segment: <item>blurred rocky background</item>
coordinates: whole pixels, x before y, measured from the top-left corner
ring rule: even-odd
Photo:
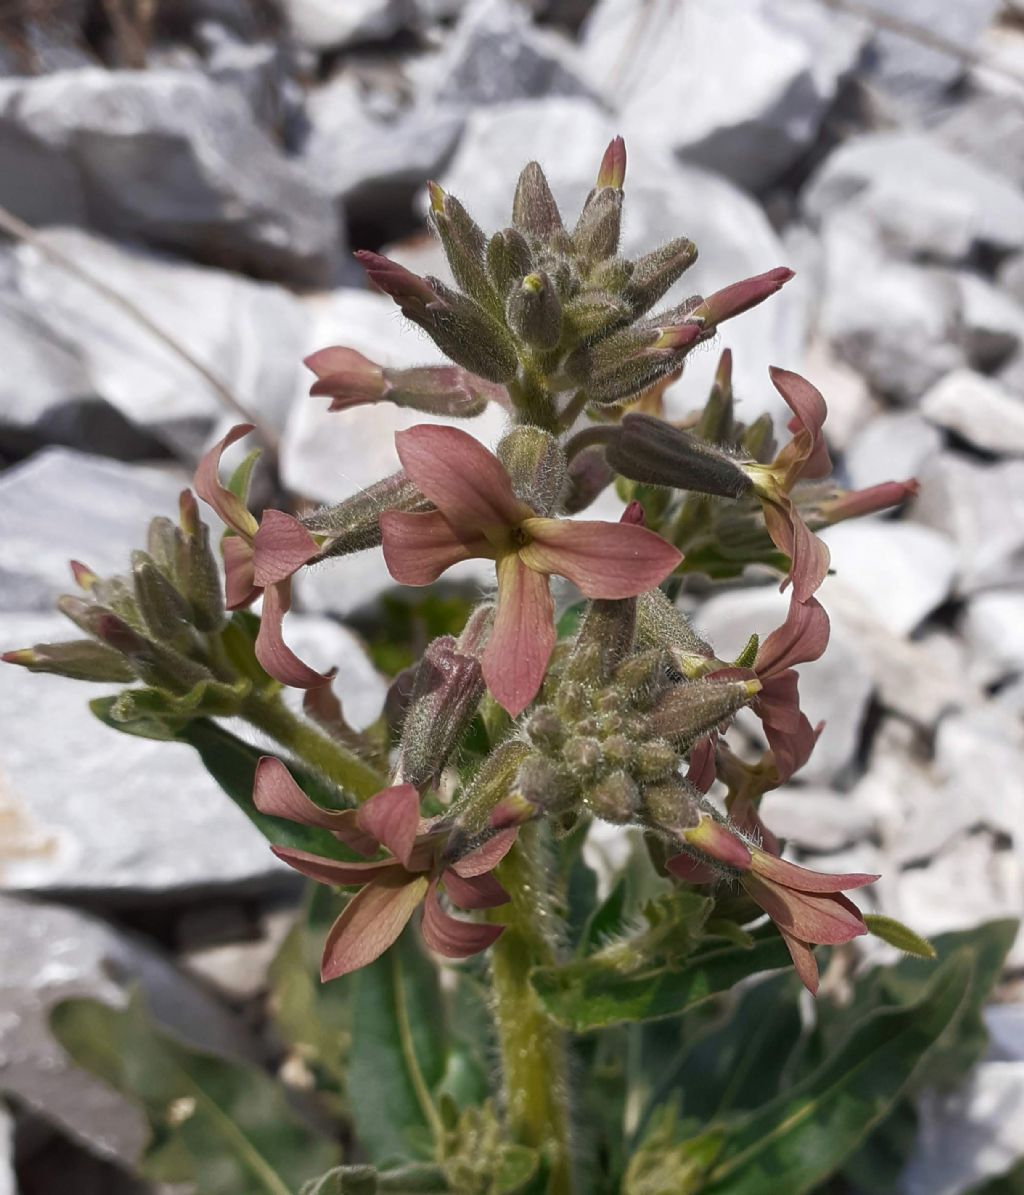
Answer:
[[[341,341],[391,365],[433,361],[433,347],[363,283],[349,250],[379,248],[425,272],[443,268],[424,230],[424,182],[437,177],[490,229],[506,223],[514,176],[528,158],[540,159],[567,209],[582,202],[608,138],[621,131],[628,143],[626,251],[687,234],[701,254],[679,289],[704,292],[783,263],[799,275],[777,298],[727,326],[744,419],[771,407],[769,363],[805,371],[828,397],[828,436],[843,480],[857,486],[917,474],[922,494],[906,511],[831,529],[834,571],[821,596],[833,619],[832,648],[801,680],[807,714],[828,726],[800,781],[767,798],[765,820],[816,868],[878,870],[877,902],[927,935],[1021,913],[1024,905],[1024,9],[1019,0],[214,0],[1,0],[0,22],[0,647],[65,637],[53,606],[73,555],[100,571],[122,569],[152,514],[172,512],[200,451],[245,409],[259,423],[268,461],[264,500],[279,489],[315,503],[339,499],[394,467],[392,431],[422,417],[371,407],[333,416],[306,394],[305,353]],[[131,1176],[145,1132],[137,1112],[65,1057],[48,1032],[47,1011],[64,996],[88,994],[119,1005],[141,984],[159,1020],[188,1041],[276,1066],[281,1061],[265,1029],[268,971],[300,891],[186,747],[115,736],[89,716],[86,686],[4,668],[0,689],[0,1194],[155,1192]],[[1024,1148],[1024,936],[1019,937],[989,1012],[990,1052],[954,1095],[925,1101],[905,1195],[956,1195],[1009,1168]],[[382,635],[365,611],[387,591],[392,629],[415,618],[376,557],[323,566],[303,581],[295,643],[316,666],[337,665],[350,720],[371,722],[384,696]],[[747,585],[693,600],[695,623],[726,655],[780,622],[785,600],[771,586]],[[669,394],[676,411],[701,404],[717,354],[708,350]],[[492,415],[468,426],[489,440],[500,426]]]

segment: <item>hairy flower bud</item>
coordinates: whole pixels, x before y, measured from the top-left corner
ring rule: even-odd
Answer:
[[[488,274],[500,297],[505,298],[534,267],[533,255],[529,245],[522,233],[512,227],[495,233],[487,244],[486,261]]]
[[[524,729],[531,743],[545,751],[559,751],[564,742],[566,732],[563,720],[551,705],[542,705],[534,708],[528,716]]]
[[[794,271],[784,267],[778,267],[765,273],[730,285],[714,293],[692,311],[691,318],[699,321],[708,328],[714,327],[756,306],[775,293],[794,276]]]
[[[685,238],[678,238],[636,260],[628,283],[623,289],[623,297],[630,305],[635,317],[648,311],[671,287],[693,263],[697,257],[697,249],[693,242]]]
[[[729,680],[699,679],[678,684],[663,693],[650,712],[649,727],[652,734],[672,742],[680,751],[685,751],[699,738],[708,733],[746,704],[761,690],[759,680]]]
[[[565,678],[593,685],[606,682],[631,650],[635,635],[636,598],[622,599],[598,599],[591,601],[584,616],[565,670]]]
[[[513,203],[513,222],[516,227],[543,242],[549,241],[564,230],[558,207],[543,171],[537,162],[529,162],[521,173],[517,185]]]
[[[596,263],[613,256],[617,250],[620,236],[623,195],[621,188],[601,187],[592,191],[585,204],[572,235],[573,246],[579,256],[588,262]]]
[[[396,767],[397,783],[407,783],[419,788],[436,781],[475,713],[485,688],[479,661],[473,656],[460,653],[453,637],[446,636],[434,640],[427,649],[415,675],[400,742]]]
[[[198,631],[210,632],[219,630],[223,623],[225,611],[224,594],[217,561],[211,545],[209,527],[200,520],[196,501],[190,490],[184,490],[180,497],[181,524],[185,545],[186,558],[184,591],[191,606],[191,620]]]
[[[751,480],[736,461],[724,452],[656,417],[640,414],[629,414],[623,418],[618,435],[607,444],[606,453],[609,464],[623,476],[650,485],[666,486],[724,497],[737,498],[751,492],[753,487]]]
[[[700,439],[712,444],[718,444],[732,440],[734,423],[732,377],[732,351],[726,348],[721,355],[712,387],[699,421],[694,429],[694,434]]]
[[[147,551],[161,573],[182,590],[186,581],[188,567],[187,562],[188,553],[182,529],[175,525],[171,519],[161,516],[151,520],[147,530]]]
[[[603,289],[588,288],[572,298],[563,306],[563,320],[572,342],[587,343],[603,336],[627,323],[630,317],[630,306],[620,297]]]
[[[639,745],[636,749],[634,767],[639,778],[644,781],[652,782],[665,780],[675,772],[679,763],[679,754],[666,740],[653,739]]]
[[[38,644],[33,647],[5,652],[0,657],[3,661],[24,667],[31,671],[57,674],[73,679],[98,682],[130,682],[136,679],[136,674],[125,658],[111,648],[91,640],[77,640],[53,644]]]
[[[773,421],[769,413],[764,413],[747,426],[740,440],[741,448],[745,455],[755,461],[762,462],[768,462],[775,456],[776,450]]]
[[[602,745],[596,738],[584,736],[574,736],[567,740],[561,754],[561,758],[565,766],[578,781],[585,782],[595,777],[603,769],[604,761]]]
[[[498,299],[487,275],[485,263],[486,236],[458,199],[448,194],[435,182],[429,182],[428,187],[431,202],[430,219],[439,237],[454,278],[460,287],[479,302],[493,309]]]
[[[565,364],[566,373],[573,380],[585,386],[591,401],[603,404],[619,402],[647,390],[662,378],[680,368],[688,352],[701,336],[700,324],[685,322],[638,326],[627,328],[570,355]]]
[[[624,184],[627,162],[627,157],[625,143],[623,138],[620,134],[610,142],[605,151],[600,165],[596,185],[596,189],[611,188],[621,190]]]
[[[509,294],[506,304],[506,317],[509,326],[516,335],[532,348],[543,350],[552,349],[558,345],[562,330],[562,311],[559,297],[548,275],[542,271],[528,274]]]
[[[570,461],[568,468],[568,486],[563,505],[566,514],[574,514],[586,509],[613,480],[613,471],[607,462],[603,446],[598,446],[578,452]]]
[[[516,495],[540,515],[548,515],[555,509],[566,485],[567,469],[564,453],[557,441],[551,434],[536,427],[524,425],[512,429],[499,443],[496,453],[509,475]]]
[[[703,797],[696,788],[683,778],[678,778],[668,783],[646,786],[643,796],[643,818],[653,828],[675,834],[699,823]]]
[[[184,631],[186,639],[190,618],[189,605],[179,591],[161,573],[145,552],[135,551],[132,555],[132,573],[136,602],[146,627],[153,638],[160,641],[171,642],[181,639]]]
[[[335,505],[323,508],[304,518],[301,523],[313,533],[326,535],[330,538],[318,557],[324,559],[348,554],[379,546],[383,540],[378,518],[384,511],[393,510],[412,512],[431,509],[432,505],[402,470],[377,482]]]
[[[593,787],[586,790],[583,795],[583,803],[594,815],[605,821],[615,824],[627,824],[635,820],[641,806],[641,793],[636,783],[626,771],[619,769],[605,777]]]

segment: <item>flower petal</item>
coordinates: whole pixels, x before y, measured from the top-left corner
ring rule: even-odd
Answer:
[[[854,517],[858,517],[878,512],[900,504],[916,496],[920,488],[919,482],[913,478],[901,482],[891,481],[862,489],[841,492],[835,497],[827,499],[819,504],[820,514],[829,525]]]
[[[390,575],[401,584],[422,586],[432,583],[449,567],[464,560],[492,555],[490,544],[482,536],[460,535],[440,511],[410,512],[387,511],[380,515],[379,522],[383,537],[383,555]]]
[[[437,881],[431,883],[425,901],[421,930],[424,941],[431,950],[445,957],[454,958],[464,958],[485,950],[500,936],[504,929],[502,925],[462,921],[451,916],[442,909],[437,895]]]
[[[267,815],[286,819],[300,824],[333,830],[340,820],[351,820],[356,810],[330,810],[317,805],[300,787],[282,761],[275,756],[262,756],[258,762],[255,772],[253,794],[253,802],[258,811]],[[372,854],[376,848],[375,841],[365,854]]]
[[[702,793],[706,793],[714,781],[716,773],[716,734],[712,733],[703,737],[691,748],[686,779]]]
[[[362,885],[393,873],[406,877],[409,875],[397,860],[391,859],[375,862],[353,863],[330,859],[297,849],[270,845],[272,853],[301,874],[318,882],[332,886]]]
[[[812,727],[806,716],[800,713],[795,731],[783,731],[769,722],[763,724],[766,737],[774,759],[779,783],[784,783],[807,762],[824,727],[824,722],[820,722],[816,727]]]
[[[830,629],[829,618],[822,606],[812,597],[802,603],[793,596],[784,623],[765,638],[758,651],[754,667],[762,681],[796,665],[819,659],[828,644]]]
[[[470,434],[449,426],[423,424],[395,434],[395,442],[400,460],[408,475],[429,500],[437,506],[457,529],[479,532],[515,526],[532,513],[514,494],[508,473],[497,457]]]
[[[254,429],[254,424],[241,424],[235,426],[200,459],[194,476],[193,485],[199,496],[214,510],[224,523],[246,539],[251,539],[257,529],[257,521],[241,500],[220,482],[219,473],[220,460],[226,449]]]
[[[773,384],[795,415],[790,427],[794,434],[792,441],[783,448],[774,462],[785,470],[787,491],[799,479],[820,479],[832,473],[832,464],[822,430],[827,413],[827,406],[821,393],[807,380],[794,372],[772,367],[769,371]]]
[[[819,984],[819,974],[817,964],[812,947],[780,929],[780,933],[789,951],[799,978],[807,990],[813,995],[817,995]]]
[[[498,907],[510,901],[509,895],[493,874],[487,873],[470,878],[462,877],[450,867],[442,874],[442,880],[450,900],[461,908],[469,910]]]
[[[741,878],[741,883],[751,897],[785,933],[808,943],[836,944],[848,941],[868,931],[855,905],[839,894],[815,894],[801,892],[747,872]]]
[[[260,595],[260,589],[254,584],[254,571],[253,550],[251,542],[239,535],[226,535],[221,542],[221,550],[225,567],[226,607],[231,610],[247,607]]]
[[[586,597],[614,599],[634,596],[654,588],[672,572],[682,560],[681,552],[654,532],[637,524],[583,520],[529,518],[521,525],[532,541],[520,551],[520,556],[529,567],[543,573],[553,573],[569,578]]]
[[[265,589],[260,625],[254,649],[258,661],[268,674],[285,685],[305,689],[316,687],[328,681],[328,677],[317,672],[301,661],[284,642],[282,634],[283,618],[290,606],[290,583],[284,580]]]
[[[319,547],[314,537],[298,520],[282,511],[270,509],[265,511],[253,539],[253,560],[255,585],[262,588],[286,579],[318,553]]]
[[[776,547],[791,558],[790,575],[781,587],[792,581],[795,599],[806,603],[827,575],[830,562],[830,553],[827,545],[811,532],[787,497],[783,503],[762,500],[762,508],[767,531]]]
[[[718,878],[718,873],[709,864],[699,861],[687,853],[681,853],[668,859],[665,865],[668,871],[681,881],[693,884],[703,884],[715,882]]]
[[[493,626],[481,661],[483,674],[488,688],[496,700],[512,717],[516,717],[533,700],[541,686],[556,639],[554,608],[547,577],[527,567],[517,554],[510,554],[498,562],[498,598]]]
[[[877,874],[859,873],[833,874],[816,872],[784,860],[762,850],[754,850],[752,854],[753,864],[752,869],[753,873],[799,891],[811,893],[834,893],[859,888],[875,882],[880,878]]]
[[[449,870],[455,871],[460,877],[469,878],[479,876],[494,869],[508,853],[515,841],[518,833],[518,826],[502,830],[495,834],[483,844],[450,865]]]
[[[374,961],[395,942],[424,896],[428,882],[426,877],[386,877],[368,885],[350,899],[345,909],[328,933],[321,965],[321,978],[325,981],[350,973]]]
[[[702,814],[696,826],[682,831],[682,835],[688,843],[712,858],[742,872],[748,871],[751,867],[752,855],[743,842],[726,827],[707,814]]]
[[[356,816],[357,826],[386,847],[408,869],[419,826],[419,794],[412,785],[402,784],[382,790],[360,806]]]

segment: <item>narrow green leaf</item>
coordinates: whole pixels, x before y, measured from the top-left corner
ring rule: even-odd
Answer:
[[[888,1114],[931,1050],[962,1012],[970,989],[973,970],[969,951],[955,955],[942,966],[920,1000],[907,1007],[880,1011],[854,1031],[840,1050],[804,1082],[727,1130],[719,1153],[701,1195],[762,1195],[766,1191],[784,1191],[789,1195],[805,1195],[836,1170],[863,1140],[866,1134]]]
[[[937,959],[937,953],[931,943],[897,920],[886,916],[874,914],[865,914],[863,919],[870,933],[903,952],[923,959]]]
[[[677,1015],[718,993],[726,991],[741,979],[759,972],[785,966],[791,961],[782,939],[775,935],[756,942],[751,949],[729,946],[690,957],[679,970],[663,965],[624,975],[613,972],[593,957],[558,967],[537,968],[530,974],[532,983],[546,1012],[558,1023],[579,1033],[630,1021],[642,1021]]]
[[[337,1162],[337,1147],[319,1137],[293,1113],[282,1090],[269,1076],[251,1066],[187,1048],[165,1034],[152,1022],[141,996],[136,994],[126,1008],[118,1010],[92,999],[73,999],[56,1006],[50,1018],[54,1034],[75,1062],[141,1105],[152,1130],[149,1176],[194,1183],[198,1195],[292,1195],[309,1175]]]
[[[227,488],[244,503],[247,505],[253,470],[260,458],[262,452],[258,449],[251,450],[232,473],[227,484]]]

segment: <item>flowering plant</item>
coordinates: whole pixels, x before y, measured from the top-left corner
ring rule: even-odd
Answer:
[[[220,457],[252,428],[236,426],[199,463],[193,488],[223,524],[223,580],[193,493],[182,494],[180,524],[156,518],[127,578],[101,579],[81,563],[72,567],[82,593],[60,604],[88,638],[8,652],[4,659],[31,669],[131,685],[92,707],[111,727],[189,744],[270,839],[277,858],[321,886],[276,972],[279,1027],[320,1112],[248,1172],[244,1189],[330,1191],[673,1195],[807,1190],[854,1162],[901,1107],[909,1085],[985,985],[961,951],[937,968],[905,963],[897,995],[857,975],[847,942],[868,933],[926,959],[936,952],[904,925],[862,911],[845,893],[869,887],[873,873],[822,874],[786,860],[761,799],[805,764],[821,731],[800,711],[797,666],[817,659],[828,646],[829,618],[815,596],[830,566],[821,526],[900,503],[916,491],[912,480],[850,493],[831,482],[824,399],[807,379],[773,368],[770,380],[793,414],[781,448],[767,420],[737,420],[727,349],[702,410],[670,418],[664,393],[696,347],[786,284],[792,273],[782,267],[654,312],[697,253],[683,238],[632,261],[617,254],[627,155],[618,137],[608,148],[575,226],[568,228],[538,164],[522,171],[508,228],[487,237],[456,198],[431,185],[429,213],[458,289],[369,252],[357,253],[371,281],[432,338],[453,364],[395,370],[343,345],[321,349],[306,362],[340,420],[354,404],[394,403],[431,416],[471,418],[493,403],[507,412],[507,432],[492,449],[450,423],[424,422],[395,436],[401,471],[321,511],[249,510],[250,457],[225,482]],[[328,674],[306,665],[285,641],[294,577],[305,568],[379,547],[396,583],[422,588],[465,561],[485,561],[490,590],[396,677],[381,721],[362,733],[348,726]],[[790,598],[784,625],[725,660],[693,628],[677,603],[688,578],[734,579],[754,568],[774,569]],[[594,822],[618,827],[629,865],[598,880],[585,842]],[[158,1145],[174,1134],[184,1177],[221,1192],[197,1162],[197,1138],[159,1118]],[[729,727],[742,709],[761,722],[766,751],[754,761],[729,742]],[[325,921],[319,987],[307,986],[295,1010],[307,941]],[[822,956],[828,992],[810,1031],[801,1027],[795,981],[818,994]],[[619,519],[576,518],[605,493],[621,498]],[[243,718],[268,744],[262,754],[217,723]],[[325,1127],[335,1155],[322,1179],[302,1168],[323,1157]],[[303,691],[303,715],[282,698],[286,688]]]

